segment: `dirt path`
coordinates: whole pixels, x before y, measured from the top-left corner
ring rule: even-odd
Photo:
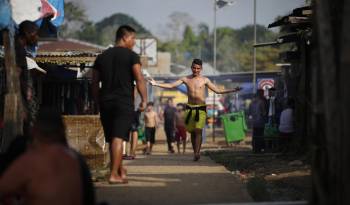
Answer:
[[[129,161],[125,161],[128,171],[129,183],[125,185],[110,185],[105,182],[96,182],[96,188],[97,197],[99,202],[105,201],[111,204],[127,204],[131,205],[135,204],[200,204],[219,203],[248,202],[253,201],[248,194],[244,184],[221,165],[215,163],[207,157],[203,156],[199,162],[193,162],[190,150],[188,150],[188,154],[168,154],[164,143],[155,145],[153,154],[146,156],[140,154],[136,160]],[[190,142],[187,146],[190,147]]]

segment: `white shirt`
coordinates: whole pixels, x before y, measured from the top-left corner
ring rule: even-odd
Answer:
[[[289,108],[283,110],[280,117],[279,131],[285,133],[290,133],[294,132],[293,117],[293,109]]]

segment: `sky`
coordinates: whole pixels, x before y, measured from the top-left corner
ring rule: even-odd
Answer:
[[[166,25],[169,21],[169,15],[174,12],[178,11],[188,13],[194,20],[193,24],[203,23],[207,24],[212,30],[214,19],[214,13],[213,8],[214,0],[67,0],[77,2],[85,9],[89,19],[95,22],[98,21],[115,13],[124,13],[133,17],[156,36],[160,37],[166,28]],[[236,28],[240,28],[249,24],[253,24],[253,0],[236,0],[235,5],[223,7],[217,11],[216,20],[218,27],[225,26]],[[276,17],[288,14],[295,8],[305,5],[305,0],[257,0],[257,23],[267,26],[268,24],[273,22]]]

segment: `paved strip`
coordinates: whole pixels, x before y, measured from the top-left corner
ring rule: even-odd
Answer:
[[[244,184],[222,166],[203,156],[199,162],[192,162],[192,154],[167,154],[163,149],[165,145],[156,145],[154,155],[142,156],[134,160],[125,162],[128,170],[129,183],[121,185],[110,185],[106,182],[102,182],[96,183],[97,191],[97,197],[99,202],[105,201],[110,204],[168,204],[209,204],[245,202],[251,202],[252,200],[248,194]]]

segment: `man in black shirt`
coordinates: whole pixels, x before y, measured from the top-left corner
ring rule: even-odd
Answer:
[[[134,116],[134,102],[133,93],[135,80],[137,90],[141,97],[141,102],[138,109],[142,111],[146,108],[147,94],[145,82],[141,72],[141,65],[139,56],[131,50],[135,44],[135,30],[129,26],[125,25],[118,28],[116,35],[116,43],[114,47],[106,50],[96,58],[93,71],[93,93],[97,109],[100,113],[101,122],[104,130],[105,138],[110,146],[111,171],[109,179],[109,183],[127,183],[126,171],[122,164],[122,159],[123,141],[129,141],[129,133]],[[98,83],[102,83],[100,88]]]
[[[164,128],[166,135],[168,147],[168,151],[171,153],[175,153],[174,152],[173,144],[175,140],[175,125],[176,113],[177,111],[173,104],[173,100],[172,99],[168,99],[167,104],[164,109]]]

